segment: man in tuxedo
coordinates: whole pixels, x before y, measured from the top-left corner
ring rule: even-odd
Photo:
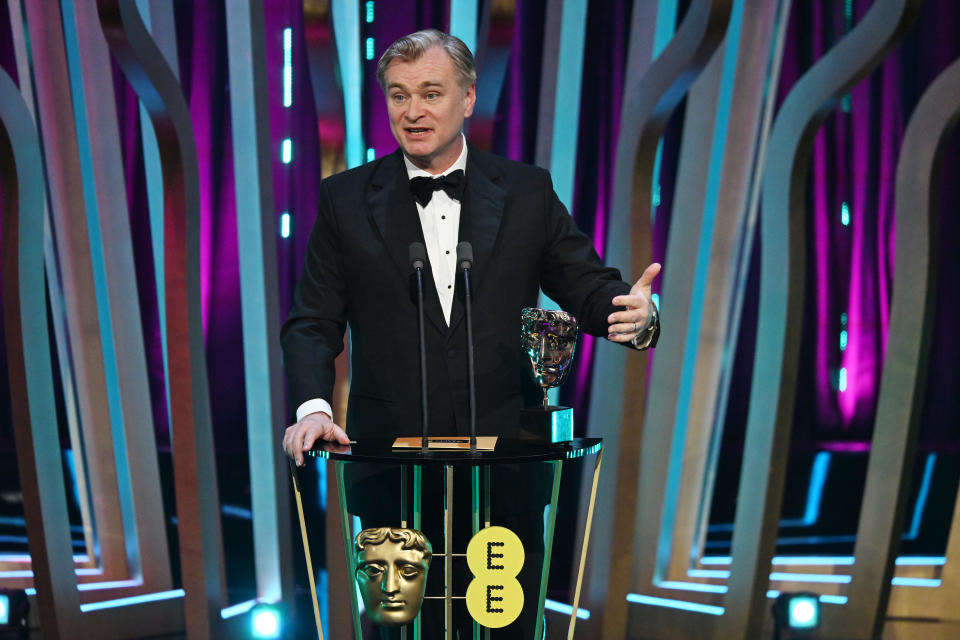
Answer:
[[[457,279],[456,248],[459,241],[471,241],[475,257],[472,273],[478,434],[511,436],[516,432],[520,407],[537,405],[542,394],[532,381],[519,341],[521,308],[537,306],[539,288],[577,318],[581,330],[639,350],[655,345],[660,325],[651,297],[651,284],[661,265],[651,264],[632,287],[621,279],[619,271],[603,266],[588,237],[580,232],[554,192],[548,171],[489,154],[469,144],[462,133],[463,121],[472,114],[476,96],[476,76],[471,51],[458,38],[430,29],[401,38],[390,46],[378,62],[378,78],[386,96],[391,129],[399,145],[397,152],[324,180],[320,187],[318,216],[308,244],[303,273],[296,290],[293,308],[281,334],[284,362],[297,422],[286,430],[282,447],[298,463],[318,439],[347,444],[351,438],[420,435],[419,359],[416,303],[410,292],[409,244],[424,242],[429,260],[424,279],[430,428],[437,435],[467,434],[467,379],[462,277]],[[346,325],[351,326],[351,381],[346,430],[333,422],[330,404],[334,387],[334,359],[341,352]]]

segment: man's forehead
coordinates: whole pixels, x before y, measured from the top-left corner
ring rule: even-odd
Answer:
[[[385,70],[385,76],[389,84],[394,84],[398,80],[397,75],[406,75],[429,74],[427,78],[423,79],[424,83],[428,81],[438,84],[444,83],[443,75],[456,74],[455,65],[449,54],[441,47],[435,46],[428,49],[416,58],[409,58],[397,57],[390,61]]]

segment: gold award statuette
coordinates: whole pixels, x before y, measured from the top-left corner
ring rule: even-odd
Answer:
[[[549,310],[537,308],[523,308],[521,315],[521,346],[528,358],[533,377],[543,391],[543,407],[522,408],[520,420],[520,433],[522,438],[553,442],[567,441],[573,439],[573,410],[569,407],[550,406],[548,399],[548,389],[561,386],[567,378],[573,361],[578,334],[577,320],[571,315],[561,310]]]
[[[366,528],[357,535],[355,543],[356,573],[355,577],[368,616],[374,624],[391,627],[405,625],[413,621],[419,612],[424,596],[427,574],[432,557],[432,548],[424,534],[418,530],[392,527]]]
[[[525,552],[520,538],[511,530],[497,525],[480,530],[469,542],[466,553],[469,570],[476,577],[469,583],[466,594],[466,604],[471,617],[483,626],[490,628],[501,628],[515,621],[522,611],[524,603],[524,594],[517,577],[525,562]]]

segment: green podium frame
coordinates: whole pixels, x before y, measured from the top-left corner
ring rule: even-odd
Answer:
[[[350,587],[353,628],[356,640],[362,639],[360,605],[353,579],[357,570],[354,552],[353,514],[349,509],[347,472],[351,464],[362,464],[364,469],[378,470],[383,474],[398,474],[399,504],[389,504],[386,509],[397,509],[395,520],[391,525],[419,530],[423,523],[423,476],[426,469],[442,475],[443,529],[443,550],[434,549],[431,570],[435,571],[442,562],[443,576],[443,595],[425,594],[424,601],[443,599],[444,637],[452,639],[453,601],[465,599],[465,594],[453,594],[453,563],[456,558],[465,559],[465,550],[454,551],[455,469],[468,468],[470,480],[470,518],[472,535],[497,522],[491,522],[491,479],[501,469],[521,470],[541,478],[540,491],[549,496],[542,506],[549,506],[549,513],[544,524],[543,561],[536,602],[536,638],[543,636],[543,614],[550,568],[559,489],[564,462],[596,455],[567,639],[573,638],[602,458],[602,439],[596,438],[547,443],[500,438],[494,451],[392,449],[393,439],[367,439],[348,446],[323,442],[307,454],[314,460],[325,459],[333,462],[337,483],[344,546],[351,583]],[[308,537],[296,467],[291,465],[296,502],[299,516],[318,638],[324,639]],[[401,628],[400,640],[421,640],[422,616],[419,612],[412,624]],[[473,640],[490,639],[490,630],[473,620]]]

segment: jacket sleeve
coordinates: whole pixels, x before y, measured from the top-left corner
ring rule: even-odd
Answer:
[[[592,239],[580,231],[554,191],[550,175],[544,172],[545,216],[545,232],[546,242],[542,256],[540,280],[543,291],[564,309],[576,317],[581,330],[598,337],[607,336],[608,315],[623,308],[613,306],[611,301],[615,296],[629,293],[630,285],[623,281],[618,270],[604,265],[594,248]]]
[[[335,359],[343,349],[343,338],[347,322],[347,305],[341,248],[333,201],[327,180],[320,185],[318,215],[308,241],[303,271],[296,287],[291,311],[281,330],[281,342],[291,404],[295,408],[306,401],[315,398],[332,399],[335,380]]]

